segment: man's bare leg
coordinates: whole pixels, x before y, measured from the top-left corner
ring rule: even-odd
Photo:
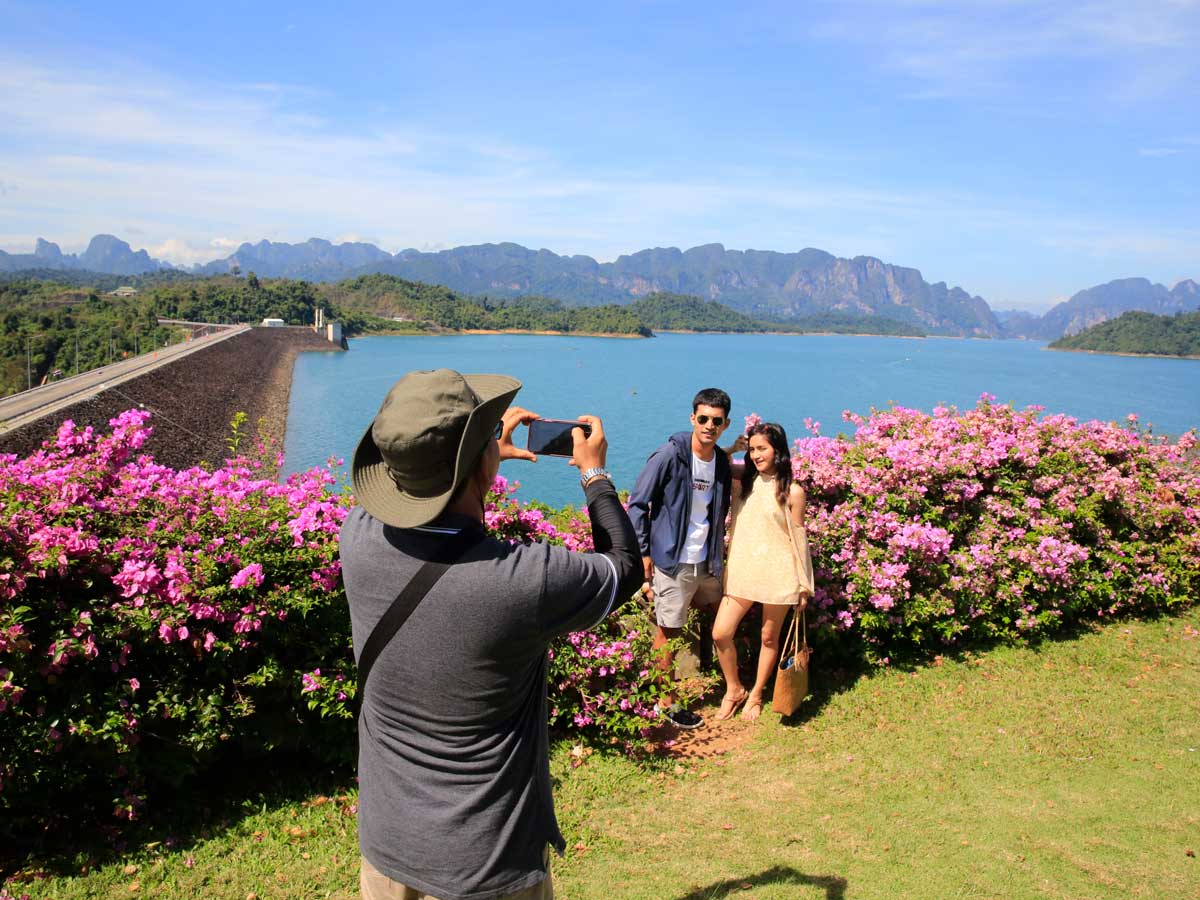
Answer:
[[[675,655],[673,651],[662,649],[658,655],[657,662],[660,682],[673,686],[674,680],[674,661]],[[682,633],[682,628],[672,628],[656,625],[655,635],[652,644],[652,650],[657,652]],[[673,705],[675,701],[673,688],[659,699],[659,707],[665,709]]]

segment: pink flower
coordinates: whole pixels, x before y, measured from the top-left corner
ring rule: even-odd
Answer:
[[[245,587],[248,583],[252,581],[256,587],[263,583],[264,577],[262,566],[258,563],[253,563],[244,567],[235,574],[230,582],[231,587],[238,589]]]

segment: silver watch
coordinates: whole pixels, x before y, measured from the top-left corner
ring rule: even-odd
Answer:
[[[603,478],[611,481],[611,474],[606,468],[600,467],[593,467],[580,472],[580,478],[581,484],[584,488],[594,479],[599,478]]]

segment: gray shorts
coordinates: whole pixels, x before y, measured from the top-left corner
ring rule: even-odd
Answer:
[[[709,573],[707,562],[697,563],[681,563],[674,576],[669,576],[655,568],[652,584],[657,624],[664,628],[682,628],[686,625],[690,608],[694,605],[700,607],[719,603],[723,591],[721,580]]]

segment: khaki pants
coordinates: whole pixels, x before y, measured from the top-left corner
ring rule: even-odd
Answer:
[[[360,888],[362,900],[438,900],[431,895],[426,894],[391,879],[376,869],[366,858],[361,857]],[[509,894],[504,895],[498,900],[553,900],[553,889],[549,866],[549,849],[544,854],[547,875],[544,880],[528,888]]]
[[[654,572],[651,586],[654,592],[654,604],[657,624],[664,628],[683,628],[687,625],[689,610],[692,606],[701,607],[719,604],[723,593],[721,580],[709,573],[707,562],[697,563],[681,563],[674,576],[667,575],[656,568]]]

